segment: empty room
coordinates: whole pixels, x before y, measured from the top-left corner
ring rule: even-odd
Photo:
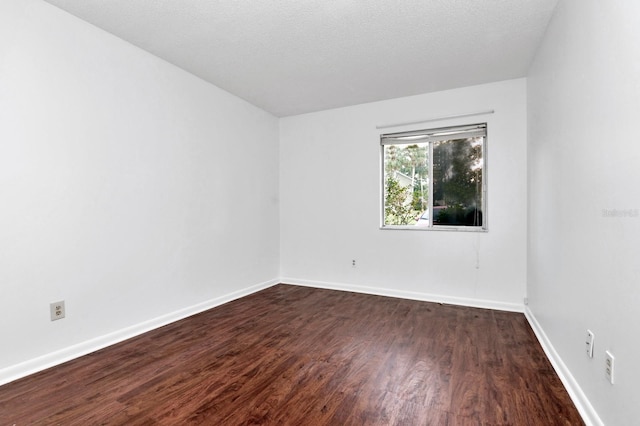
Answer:
[[[0,409],[0,425],[177,424],[232,425],[638,425],[640,367],[632,364],[640,350],[640,147],[632,133],[640,116],[640,2],[629,0],[529,0],[391,1],[1,0],[0,5]]]

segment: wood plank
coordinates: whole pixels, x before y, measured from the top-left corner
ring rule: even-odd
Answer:
[[[55,424],[173,425],[177,424],[354,425],[577,425],[584,424],[522,314],[495,311],[287,285],[281,284],[39,373],[0,387],[0,425]]]

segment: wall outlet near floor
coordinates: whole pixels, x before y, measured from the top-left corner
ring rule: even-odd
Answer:
[[[356,266],[356,261],[354,258],[352,261],[352,264],[351,264],[354,269]]]
[[[589,358],[593,358],[594,338],[594,334],[591,330],[587,330],[586,342],[586,351],[587,355]]]
[[[50,313],[51,321],[59,320],[60,319],[65,318],[66,311],[65,310],[65,302],[63,301],[58,301],[60,302],[55,302],[50,304]]]
[[[605,353],[605,375],[608,381],[613,385],[614,383],[614,360],[615,358],[611,352],[607,351]]]

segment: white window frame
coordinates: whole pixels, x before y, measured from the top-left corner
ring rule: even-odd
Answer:
[[[380,229],[385,230],[443,231],[484,232],[488,232],[487,197],[487,143],[488,137],[487,122],[475,124],[452,126],[429,129],[380,134],[380,149],[381,181],[380,194],[381,206]],[[466,138],[476,136],[483,136],[482,153],[482,177],[481,200],[482,226],[444,225],[436,225],[430,220],[428,226],[402,225],[385,225],[385,146],[392,145],[410,145],[414,143],[429,143],[429,176],[433,176],[433,146],[434,142]],[[433,218],[433,179],[429,179],[429,200],[428,204],[429,218]]]

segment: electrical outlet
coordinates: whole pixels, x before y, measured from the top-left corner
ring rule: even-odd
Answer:
[[[356,266],[356,261],[354,258],[352,261],[352,267],[355,268]]]
[[[605,353],[605,375],[608,381],[613,385],[614,383],[614,360],[615,358],[611,352],[607,351]]]
[[[65,318],[65,302],[63,301],[58,301],[60,302],[55,302],[50,304],[50,311],[51,321],[59,320],[60,319]]]
[[[587,355],[589,358],[593,358],[594,340],[594,334],[591,330],[587,330],[586,342],[586,351]]]

